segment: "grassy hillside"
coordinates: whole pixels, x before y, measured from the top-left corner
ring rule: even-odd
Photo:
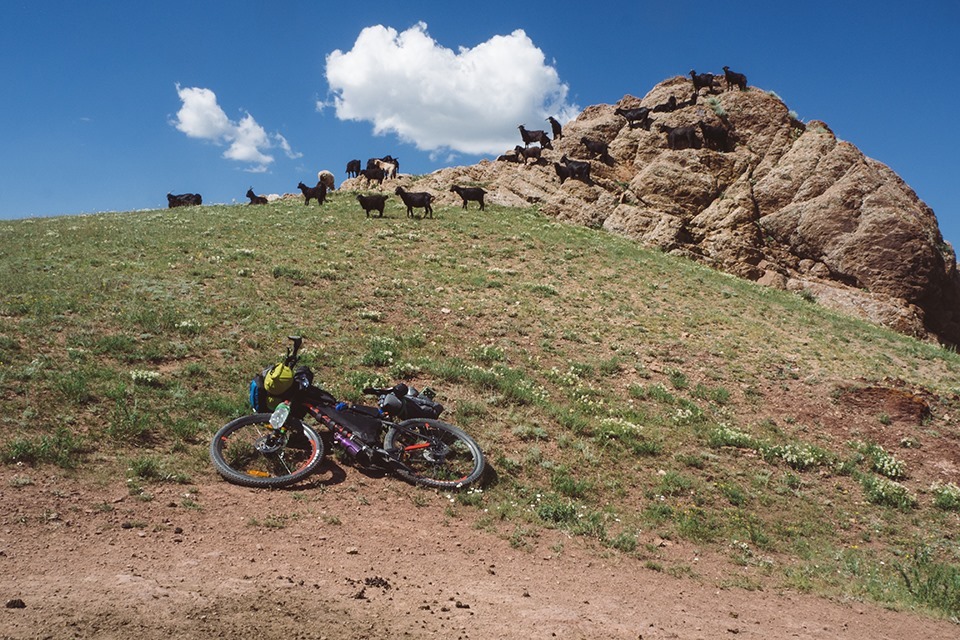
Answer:
[[[696,565],[669,554],[669,541],[691,544],[730,563],[724,586],[796,589],[868,599],[960,617],[960,490],[956,486],[960,452],[960,359],[955,353],[823,310],[814,300],[760,287],[598,231],[556,223],[532,210],[438,208],[434,220],[409,220],[392,197],[384,219],[366,219],[351,194],[337,193],[321,208],[287,200],[262,207],[220,206],[0,222],[0,457],[13,484],[53,470],[76,474],[81,481],[128,482],[132,493],[149,500],[151,483],[219,483],[206,458],[207,440],[220,425],[246,411],[246,387],[252,375],[278,358],[289,334],[301,333],[319,384],[341,397],[359,401],[363,385],[403,380],[437,389],[450,421],[464,426],[485,448],[495,473],[486,488],[452,497],[451,509],[474,517],[478,527],[532,549],[542,528],[561,528],[596,545],[599,553],[635,554],[651,570],[697,576]]]

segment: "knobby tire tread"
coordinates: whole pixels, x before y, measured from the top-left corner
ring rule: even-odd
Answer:
[[[324,444],[317,432],[310,426],[301,422],[304,436],[314,445],[314,454],[307,462],[291,474],[260,478],[234,470],[224,457],[221,445],[224,438],[245,427],[255,424],[269,424],[271,413],[255,413],[238,418],[220,428],[211,441],[210,446],[210,457],[218,473],[226,480],[234,484],[255,488],[276,488],[295,484],[313,473],[322,461],[324,453]]]
[[[435,419],[411,419],[400,423],[395,427],[390,427],[384,437],[384,449],[393,450],[398,444],[398,439],[403,435],[404,429],[413,428],[415,431],[417,426],[426,424],[433,428],[450,434],[456,441],[465,445],[472,458],[473,467],[466,476],[449,481],[435,478],[419,473],[411,473],[403,469],[396,469],[398,475],[411,483],[435,488],[451,490],[464,489],[478,482],[484,474],[486,464],[484,456],[478,444],[468,434],[458,427]]]

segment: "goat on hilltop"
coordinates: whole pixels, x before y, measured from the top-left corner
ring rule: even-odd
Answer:
[[[249,204],[254,205],[258,205],[267,204],[268,202],[267,198],[263,196],[256,195],[253,191],[251,186],[245,195],[251,200]]]
[[[693,83],[694,92],[698,92],[702,88],[711,89],[714,85],[716,79],[714,74],[708,73],[697,74],[693,69],[689,73]]]
[[[526,165],[529,160],[533,159],[535,164],[540,164],[542,153],[542,148],[538,146],[530,147],[524,147],[517,145],[514,150],[519,163]]]
[[[551,125],[553,136],[553,140],[556,141],[562,137],[562,127],[559,121],[557,121],[554,117],[550,116],[546,119]]]
[[[727,65],[723,67],[726,83],[729,90],[734,84],[742,91],[746,90],[747,86],[747,80],[745,75],[731,71]]]
[[[309,187],[300,181],[297,186],[301,191],[305,198],[305,205],[309,205],[310,199],[316,199],[319,206],[325,202],[327,188],[322,182],[318,182],[315,187]]]
[[[403,187],[398,186],[395,191],[395,195],[399,195],[404,204],[407,208],[407,216],[413,218],[413,208],[424,208],[424,215],[428,214],[432,219],[433,213],[431,205],[433,195],[427,192],[406,192]]]
[[[614,113],[623,117],[627,120],[628,125],[632,128],[638,125],[645,129],[649,128],[649,117],[650,109],[646,107],[638,107],[629,109],[619,108],[615,109]]]
[[[184,206],[194,206],[202,204],[202,198],[200,194],[189,193],[176,195],[169,193],[167,194],[168,208],[174,208]]]
[[[529,146],[529,144],[537,142],[543,148],[551,149],[553,148],[549,138],[545,131],[541,130],[535,130],[531,131],[525,129],[524,125],[519,125],[518,128],[525,146]]]
[[[357,199],[361,206],[364,210],[367,218],[370,218],[370,212],[374,210],[379,211],[379,217],[383,217],[385,204],[388,197],[386,194],[369,194],[371,195],[358,194]]]

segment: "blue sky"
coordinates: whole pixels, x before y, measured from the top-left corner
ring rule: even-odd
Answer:
[[[802,120],[824,120],[836,134],[896,171],[937,214],[944,237],[956,247],[960,241],[960,130],[953,116],[960,97],[960,1],[811,1],[802,3],[658,1],[572,2],[392,2],[224,1],[4,0],[0,5],[0,219],[164,207],[166,193],[200,192],[207,203],[243,201],[248,186],[260,194],[295,192],[298,181],[313,182],[319,169],[331,169],[341,181],[347,160],[390,154],[400,158],[403,173],[424,173],[455,164],[471,164],[515,143],[517,123],[541,129],[544,110],[571,114],[592,104],[613,103],[628,93],[641,97],[660,80],[694,70],[720,73],[724,64],[747,75],[750,85],[777,93]]]

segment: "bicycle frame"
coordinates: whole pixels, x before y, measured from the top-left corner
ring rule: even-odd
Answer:
[[[302,403],[301,406],[320,424],[326,427],[333,435],[334,441],[341,446],[357,459],[365,463],[378,462],[384,463],[391,467],[402,469],[409,472],[414,471],[399,459],[395,452],[388,451],[380,447],[370,445],[359,440],[350,429],[340,424],[328,415],[330,407],[308,403]],[[405,430],[406,428],[397,423],[380,418],[381,428],[391,427]],[[406,447],[404,451],[413,451],[429,447],[430,443],[425,442]]]

